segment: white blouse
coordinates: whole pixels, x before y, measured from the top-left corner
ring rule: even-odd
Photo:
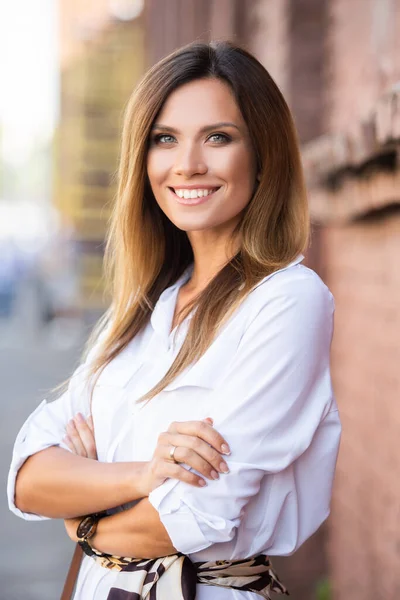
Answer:
[[[260,553],[271,555],[290,555],[327,519],[341,430],[337,407],[332,390],[329,364],[334,306],[332,295],[316,273],[300,264],[304,257],[300,256],[287,267],[263,279],[230,318],[206,353],[149,402],[137,404],[136,400],[160,380],[172,363],[183,341],[191,316],[187,317],[180,327],[170,332],[179,287],[190,278],[191,266],[175,284],[161,294],[148,324],[103,371],[95,387],[92,408],[99,461],[147,461],[151,459],[160,433],[174,421],[197,420],[212,416],[216,428],[230,445],[231,455],[225,457],[231,471],[199,488],[170,478],[150,494],[149,499],[158,512],[175,548],[196,561],[245,558]],[[95,353],[94,348],[86,362],[77,369],[66,393],[53,403],[43,401],[27,420],[17,437],[8,482],[9,507],[14,513],[25,519],[42,519],[40,515],[22,513],[14,504],[15,479],[19,468],[29,456],[52,445],[62,446],[67,422],[79,411],[88,417],[90,408],[85,379],[86,370]],[[110,586],[120,586],[129,574],[109,571],[85,556],[79,576],[75,600],[106,600]],[[257,597],[253,592],[198,585],[197,600],[250,600]]]

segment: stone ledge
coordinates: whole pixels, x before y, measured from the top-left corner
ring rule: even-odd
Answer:
[[[398,171],[400,142],[400,82],[397,82],[378,102],[375,108],[368,118],[361,120],[348,132],[324,135],[306,144],[302,150],[302,156],[306,179],[310,195],[310,206],[313,219],[320,223],[333,220],[347,220],[375,209],[400,201],[399,175]],[[382,169],[385,157],[392,157],[392,172],[388,172],[387,165]]]
[[[368,176],[357,177],[352,175],[346,175],[341,178],[339,185],[332,189],[327,186],[319,186],[310,189],[309,194],[311,216],[314,224],[345,223],[369,213],[382,209],[390,205],[400,204],[400,170],[393,172],[378,171]]]

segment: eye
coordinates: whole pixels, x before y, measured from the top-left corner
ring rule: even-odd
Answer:
[[[227,142],[231,141],[231,139],[228,135],[221,133],[215,133],[211,135],[210,135],[208,139],[213,142],[219,144],[227,143]]]
[[[153,142],[156,144],[169,144],[174,142],[175,141],[175,137],[169,134],[158,134],[153,137]]]

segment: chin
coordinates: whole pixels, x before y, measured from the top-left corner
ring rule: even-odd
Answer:
[[[175,218],[173,219],[169,217],[170,221],[179,229],[186,232],[199,231],[209,229],[215,226],[215,223],[206,222],[199,220],[179,218]]]
[[[195,223],[197,224],[189,223],[184,223],[180,222],[182,223],[174,223],[179,229],[188,233],[194,232],[197,231],[203,231],[211,229],[215,227],[215,225],[213,224]]]

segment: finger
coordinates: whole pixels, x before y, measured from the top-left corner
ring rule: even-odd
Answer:
[[[97,459],[97,452],[96,448],[95,439],[92,431],[81,413],[78,413],[75,418],[74,421],[82,443],[85,449],[88,458]]]
[[[68,422],[66,427],[67,433],[72,442],[75,449],[75,453],[80,456],[87,457],[86,449],[83,444],[73,419]]]
[[[176,433],[189,435],[199,437],[223,454],[230,454],[229,446],[225,439],[206,421],[188,421],[184,422],[173,422],[168,429],[168,433]]]
[[[87,419],[86,422],[89,428],[93,434],[94,436],[94,427],[93,418],[91,414]]]
[[[197,453],[190,449],[185,447],[177,447],[174,456],[179,463],[183,463],[196,470],[196,472],[209,479],[219,479],[219,474],[216,469],[214,469],[212,465],[202,458]],[[164,458],[168,459],[168,455]]]
[[[79,454],[78,453],[71,439],[67,434],[63,439],[63,441],[68,448],[75,454]]]
[[[168,460],[164,460],[166,461],[161,461],[160,465],[158,469],[160,475],[164,477],[169,478],[177,479],[181,481],[197,487],[203,487],[207,485],[207,482],[203,478],[196,474],[175,463]]]
[[[163,458],[169,458],[169,451],[172,446],[176,446],[174,457],[179,462],[183,462],[194,468],[206,476],[212,477],[214,479],[218,479],[218,473],[227,473],[229,470],[227,463],[220,453],[203,440],[195,436],[188,436],[183,434],[179,435],[166,434],[163,439],[163,443],[168,447],[168,455]],[[215,476],[211,471],[217,472]]]
[[[86,419],[81,413],[77,413],[77,414],[74,418],[75,425],[77,426],[79,432],[85,435],[85,439],[81,439],[85,443],[86,439],[91,439],[94,443],[94,430],[93,421],[90,416]]]

